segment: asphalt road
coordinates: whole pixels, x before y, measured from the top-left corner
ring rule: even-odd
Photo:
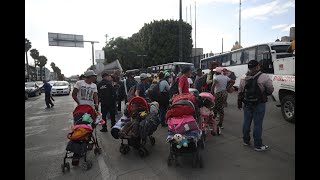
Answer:
[[[45,110],[44,93],[40,96],[29,98],[25,103],[25,179],[32,180],[55,179],[59,180],[68,179],[75,179],[80,180],[95,179],[99,180],[104,179],[140,179],[164,179],[171,180],[198,179],[231,180],[235,179],[244,180],[290,180],[295,179],[295,125],[287,122],[282,118],[280,108],[276,107],[274,102],[268,102],[263,129],[263,142],[271,147],[270,151],[262,152],[255,152],[252,147],[244,147],[242,144],[242,135],[241,130],[243,118],[243,112],[236,109],[236,93],[229,95],[228,101],[229,105],[225,110],[225,114],[224,128],[221,136],[209,136],[207,142],[206,146],[202,153],[204,160],[204,169],[191,168],[191,157],[186,156],[179,159],[181,166],[179,167],[172,166],[168,167],[166,162],[169,151],[169,146],[166,142],[166,128],[159,126],[154,135],[156,142],[155,146],[148,146],[150,154],[144,158],[140,158],[137,151],[133,149],[126,155],[122,155],[119,151],[121,140],[113,138],[110,133],[110,128],[108,133],[103,133],[97,131],[100,144],[102,145],[103,154],[95,156],[90,150],[87,158],[93,161],[93,166],[89,171],[84,171],[79,167],[71,167],[70,172],[62,173],[60,165],[61,165],[65,152],[65,148],[68,141],[66,135],[70,130],[72,123],[72,112],[76,106],[71,96],[55,96],[54,109]],[[108,129],[110,126],[110,121],[108,120]]]

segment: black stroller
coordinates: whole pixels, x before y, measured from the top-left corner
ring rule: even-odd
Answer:
[[[98,114],[92,106],[88,105],[78,105],[75,109],[73,113],[74,121],[74,125],[72,129],[73,131],[66,136],[70,139],[67,145],[66,149],[66,153],[63,159],[63,164],[61,164],[62,172],[65,172],[65,168],[70,171],[70,166],[69,162],[66,162],[66,159],[72,159],[72,166],[78,166],[79,164],[80,158],[84,157],[84,162],[82,165],[82,170],[89,170],[92,166],[92,161],[87,160],[87,151],[92,150],[94,146],[94,154],[96,155],[101,153],[101,149],[99,146],[97,139],[95,127],[97,122],[96,119]],[[85,118],[89,116],[91,118]]]

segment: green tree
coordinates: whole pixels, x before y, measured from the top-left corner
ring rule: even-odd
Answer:
[[[27,55],[28,51],[32,48],[31,42],[26,38],[25,39],[25,50],[26,58],[27,68],[27,72],[28,80],[30,76],[29,75],[29,70],[28,57],[28,53]]]
[[[61,72],[60,68],[56,66],[54,62],[53,61],[50,65],[52,69],[56,74],[57,72],[57,76],[58,80],[64,80],[64,76],[65,75],[61,74]]]
[[[30,51],[30,55],[34,60],[34,64],[35,70],[36,72],[36,59],[37,61],[39,57],[39,53],[37,49],[31,49]]]
[[[128,38],[116,37],[118,38],[111,38],[103,49],[105,53],[107,61],[104,63],[109,63],[117,59],[118,59],[122,66],[124,70],[133,69],[155,65],[162,64],[170,62],[178,61],[179,57],[179,22],[174,20],[162,20],[160,21],[154,21],[150,23],[145,23],[143,27],[139,31]],[[192,46],[191,32],[192,28],[189,24],[183,22],[182,27],[183,31],[183,61],[188,62],[191,56]],[[145,57],[138,57],[138,55],[148,55]]]
[[[43,67],[47,64],[47,58],[45,56],[41,55],[42,56],[39,56],[38,60],[36,62],[40,69],[40,79],[42,82],[42,71]]]

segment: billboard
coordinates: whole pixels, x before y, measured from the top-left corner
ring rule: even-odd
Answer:
[[[105,59],[105,57],[104,50],[96,50],[95,53],[95,59]]]
[[[48,34],[49,46],[55,46],[72,47],[79,47],[83,48],[84,46],[83,41],[83,35],[68,34],[56,33],[51,33],[49,32]]]

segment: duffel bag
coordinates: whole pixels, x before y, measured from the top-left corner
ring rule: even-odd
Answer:
[[[180,100],[188,100],[192,102],[194,104],[196,104],[196,100],[195,96],[191,93],[185,93],[180,95],[178,94],[173,95],[172,99],[172,103],[174,103]]]
[[[193,107],[185,105],[176,105],[171,108],[169,109],[168,110],[166,114],[166,120],[170,119],[168,118],[177,117],[181,117],[185,115],[189,115],[192,116],[194,115],[194,111]]]
[[[180,117],[175,117],[168,119],[168,127],[169,131],[176,133],[182,134],[188,131],[199,130],[199,127],[196,121],[193,116],[184,116]]]

